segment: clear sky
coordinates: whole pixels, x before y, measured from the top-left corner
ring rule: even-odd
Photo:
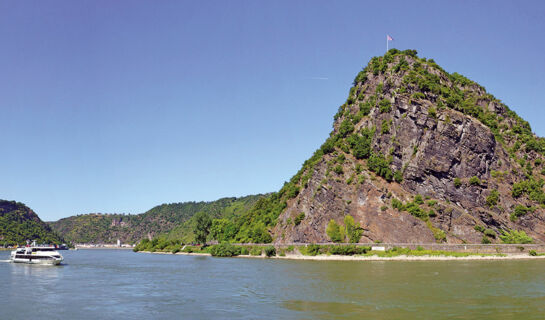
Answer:
[[[141,213],[160,203],[207,200],[276,191],[289,179],[323,142],[331,131],[332,117],[346,98],[353,79],[370,58],[384,53],[386,33],[395,38],[390,47],[418,50],[420,56],[432,58],[448,71],[460,73],[479,83],[530,122],[537,135],[545,136],[545,1],[181,1],[0,1],[0,198],[25,202],[44,220],[54,220],[71,215],[92,212]]]

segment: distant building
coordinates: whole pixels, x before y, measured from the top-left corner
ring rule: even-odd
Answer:
[[[120,247],[121,247],[121,243],[120,239],[117,239],[117,246]]]

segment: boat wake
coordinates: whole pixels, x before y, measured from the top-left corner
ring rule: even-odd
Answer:
[[[0,264],[1,262],[8,263],[12,261],[10,260],[0,260]]]

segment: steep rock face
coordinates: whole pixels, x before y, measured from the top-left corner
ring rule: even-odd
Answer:
[[[289,200],[272,231],[276,242],[329,242],[325,227],[331,219],[342,225],[344,216],[351,215],[364,231],[360,242],[380,241],[402,243],[416,243],[439,242],[460,243],[501,242],[500,236],[512,230],[523,230],[536,242],[545,242],[545,224],[543,186],[542,178],[545,171],[542,166],[545,142],[531,133],[529,125],[477,84],[457,74],[449,75],[431,60],[420,59],[414,53],[391,50],[386,56],[374,59],[357,77],[346,103],[342,105],[337,113],[330,138],[304,166],[294,181],[299,192]],[[369,152],[364,151],[366,146],[362,137],[367,137]],[[297,216],[305,214],[300,223],[294,223]],[[520,185],[523,191],[518,193],[514,184]],[[487,237],[482,233],[487,228]]]

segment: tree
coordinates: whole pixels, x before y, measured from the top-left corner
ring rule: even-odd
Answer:
[[[210,231],[211,223],[212,223],[210,218],[206,212],[199,212],[195,214],[195,219],[196,223],[194,228],[193,231],[195,235],[195,239],[197,243],[204,244],[206,244],[206,240],[208,235]]]
[[[350,242],[353,243],[358,243],[363,233],[363,230],[359,224],[360,223],[356,224],[353,217],[349,215],[346,215],[344,219],[345,228],[345,232],[348,237]]]
[[[212,238],[220,242],[227,240],[225,236],[226,230],[230,222],[228,219],[222,218],[224,219],[213,219],[212,222],[210,230],[210,235],[211,233]]]
[[[344,239],[344,235],[342,235],[341,231],[341,227],[332,219],[331,219],[327,226],[326,231],[327,234],[332,242],[342,242]]]

